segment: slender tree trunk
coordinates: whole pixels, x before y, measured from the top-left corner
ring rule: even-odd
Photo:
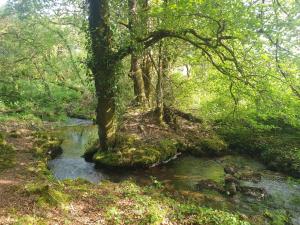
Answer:
[[[115,102],[114,98],[115,96],[114,89],[116,81],[115,80],[116,71],[118,67],[116,63],[112,61],[111,33],[109,25],[109,0],[89,0],[89,23],[90,27],[91,49],[92,56],[91,67],[95,82],[96,92],[98,103],[96,112],[97,116],[97,121],[100,145],[100,150],[106,151],[115,143]]]
[[[134,51],[131,55],[131,69],[130,73],[134,83],[134,89],[135,99],[137,104],[143,106],[146,104],[146,99],[144,83],[141,67],[141,58],[139,54],[138,53],[139,51],[138,46],[135,46],[136,51]],[[135,40],[138,34],[138,26],[140,26],[140,24],[138,24],[137,7],[138,7],[137,0],[128,0],[129,16],[129,28],[132,39]]]
[[[144,50],[143,55],[142,65],[142,69],[144,84],[146,98],[150,107],[152,106],[152,102],[151,98],[152,94],[152,82],[151,65],[152,65],[150,56],[151,52],[150,50]],[[143,14],[141,18],[141,23],[143,26],[143,33],[146,35],[150,26],[149,15],[148,16],[149,4],[149,0],[142,0],[141,6],[142,5]]]
[[[134,52],[131,56],[131,69],[130,73],[134,83],[134,90],[135,100],[138,105],[144,106],[146,103],[146,98],[144,82],[143,76],[140,63],[140,59],[138,59],[138,57]]]
[[[157,119],[159,123],[163,124],[164,107],[163,100],[163,69],[162,64],[163,60],[162,51],[162,43],[161,41],[159,46],[158,63],[157,79],[156,90],[156,113]]]
[[[158,70],[157,75],[158,75],[157,79],[156,92],[156,107],[157,117],[159,122],[162,123],[164,122],[164,109],[165,95],[164,97],[165,92],[166,78],[168,77],[169,69],[169,63],[168,52],[167,47],[164,42],[161,41],[159,47],[158,66]]]
[[[144,83],[145,92],[146,98],[150,107],[151,107],[151,103],[152,89],[152,82],[151,65],[151,60],[149,54],[151,54],[151,52],[149,51],[145,51],[144,53],[142,67],[142,71]]]

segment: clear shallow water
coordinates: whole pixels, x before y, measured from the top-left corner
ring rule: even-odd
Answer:
[[[259,187],[264,188],[267,192],[269,196],[265,199],[260,201],[240,194],[231,199],[214,192],[204,192],[205,196],[208,196],[209,201],[202,203],[208,206],[232,210],[247,214],[253,214],[262,213],[266,210],[273,210],[275,209],[286,210],[293,216],[293,224],[300,225],[300,182],[296,182],[290,181],[287,177],[275,172],[269,171],[260,163],[247,157],[241,156],[228,156],[214,159],[210,158],[198,158],[190,156],[183,156],[165,165],[145,170],[126,171],[122,170],[110,170],[99,168],[96,169],[93,163],[87,162],[81,157],[87,147],[97,139],[97,128],[90,123],[83,120],[71,120],[66,127],[57,131],[57,135],[61,136],[64,140],[62,144],[63,154],[54,159],[49,162],[48,166],[58,180],[82,178],[96,183],[106,179],[116,182],[129,178],[134,178],[139,184],[147,184],[151,182],[154,177],[172,190],[181,191],[199,194],[195,187],[200,180],[211,179],[221,184],[224,182],[224,173],[223,169],[225,165],[231,164],[254,171],[258,171],[263,174],[261,182],[255,183],[246,181],[241,184],[252,187]],[[209,199],[218,199],[215,203]]]

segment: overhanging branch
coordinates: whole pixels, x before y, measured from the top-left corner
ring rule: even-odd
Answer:
[[[212,48],[216,48],[223,40],[236,39],[232,36],[223,36],[222,33],[225,29],[219,29],[217,33],[217,37],[213,38],[205,37],[201,35],[196,31],[192,29],[186,29],[179,31],[163,30],[159,30],[152,32],[146,37],[142,38],[138,38],[136,41],[137,43],[142,45],[144,49],[146,49],[154,45],[160,41],[165,38],[174,38],[182,40],[191,44],[195,46],[207,46]],[[114,54],[113,59],[115,61],[121,60],[130,54],[135,50],[133,46],[131,45],[119,49],[119,51]]]

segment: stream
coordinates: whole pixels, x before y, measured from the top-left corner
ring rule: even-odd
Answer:
[[[263,213],[267,210],[286,210],[291,216],[294,225],[300,225],[300,182],[291,179],[285,175],[267,170],[262,164],[255,160],[244,156],[227,156],[219,158],[198,158],[191,156],[182,156],[168,164],[145,170],[134,170],[124,171],[99,168],[95,168],[94,164],[86,161],[82,156],[86,148],[97,139],[97,128],[88,121],[76,119],[71,119],[66,126],[55,131],[64,140],[62,144],[63,153],[55,159],[49,161],[48,166],[56,178],[60,180],[82,178],[92,182],[97,183],[105,179],[115,182],[119,182],[125,179],[131,178],[140,184],[148,184],[152,183],[154,179],[163,184],[171,190],[185,192],[192,196],[202,196],[203,201],[202,204],[209,207],[231,211],[239,212],[248,215],[253,215]],[[233,197],[227,197],[213,190],[197,191],[196,184],[201,180],[205,180],[210,179],[221,184],[224,180],[225,175],[224,168],[228,164],[242,166],[263,174],[260,182],[244,181],[241,184],[250,187],[264,188],[269,196],[260,200],[240,194],[240,193]]]

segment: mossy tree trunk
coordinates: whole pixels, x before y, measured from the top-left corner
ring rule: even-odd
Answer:
[[[151,54],[151,52],[147,50],[144,53],[143,57],[142,70],[143,77],[144,83],[145,92],[146,98],[150,107],[151,107],[152,103],[151,96],[152,98],[152,82],[151,65],[151,60],[149,54]]]
[[[91,48],[92,59],[91,62],[91,69],[94,77],[96,90],[96,94],[98,102],[96,113],[97,113],[97,123],[99,130],[100,151],[106,151],[115,143],[115,95],[114,91],[116,82],[116,76],[118,65],[113,59],[112,46],[112,36],[109,25],[109,0],[89,0],[89,20]]]
[[[130,73],[131,77],[133,80],[134,84],[134,88],[135,100],[137,104],[141,106],[145,106],[147,102],[146,99],[145,89],[143,76],[141,66],[142,58],[141,54],[139,54],[141,51],[140,46],[135,41],[139,34],[139,26],[140,26],[138,17],[137,12],[138,3],[137,0],[128,0],[129,16],[129,29],[133,44],[135,50],[132,52],[131,57],[131,68]]]
[[[161,41],[159,46],[158,63],[157,79],[156,90],[156,115],[159,123],[163,123],[164,106],[163,101],[163,77],[162,56],[162,43]]]
[[[158,63],[157,79],[156,90],[156,110],[157,118],[160,123],[164,123],[164,95],[165,81],[168,76],[169,68],[169,63],[168,52],[167,47],[163,41],[161,41],[159,46]]]
[[[136,105],[145,106],[147,102],[145,91],[145,88],[143,76],[141,68],[141,61],[138,56],[134,53],[131,56],[131,69],[130,73],[134,83],[134,88],[135,102],[138,104]]]
[[[152,89],[152,79],[153,79],[151,71],[152,65],[150,56],[151,54],[151,50],[144,50],[143,54],[142,65],[142,71],[144,83],[145,93],[147,101],[148,101],[149,107],[152,107],[152,99],[151,101],[153,87]],[[150,27],[149,14],[148,16],[149,6],[149,0],[142,0],[142,9],[143,13],[141,17],[141,23],[143,27],[142,29],[145,36],[147,33]]]

